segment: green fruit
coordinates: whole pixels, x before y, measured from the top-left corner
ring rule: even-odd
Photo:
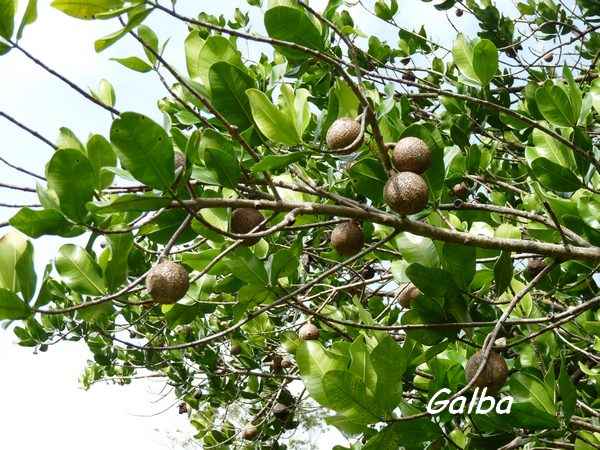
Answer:
[[[230,228],[231,232],[237,234],[248,234],[250,232],[264,221],[264,217],[258,210],[251,208],[238,208],[231,213]],[[246,246],[250,246],[256,244],[260,239],[260,237],[252,237],[244,240],[243,245]],[[258,230],[253,231],[257,232]]]
[[[344,151],[339,153],[351,153],[358,149],[362,143],[361,131],[361,127],[360,123],[353,119],[348,117],[345,117],[335,120],[328,130],[326,136],[326,142],[329,149],[333,151],[338,151],[344,149]]]
[[[431,165],[432,157],[430,149],[424,141],[415,137],[405,137],[396,143],[392,155],[393,164],[396,169],[401,172],[412,172],[420,174],[426,171]]]
[[[386,183],[384,187],[384,200],[392,210],[400,214],[413,214],[422,210],[427,206],[428,196],[428,188],[423,178],[416,174],[411,172],[400,172],[391,176]]]
[[[189,279],[187,271],[181,264],[170,261],[162,261],[151,269],[146,277],[145,281],[148,292],[154,301],[163,304],[171,304],[176,302],[185,296],[189,286]]]
[[[487,387],[489,393],[496,393],[506,382],[508,375],[508,368],[504,358],[492,350],[481,374],[475,381],[472,386],[482,388]],[[477,352],[468,360],[465,371],[466,377],[468,381],[472,380],[483,360],[482,355],[483,352],[481,350]]]
[[[336,252],[343,256],[352,256],[358,253],[362,250],[364,243],[364,236],[360,226],[355,220],[351,220],[337,225],[332,232],[331,237],[331,243]]]

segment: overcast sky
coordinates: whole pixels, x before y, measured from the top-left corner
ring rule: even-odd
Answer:
[[[138,382],[128,386],[96,385],[88,393],[79,388],[78,379],[90,354],[83,344],[63,343],[50,349],[47,353],[33,354],[32,350],[15,345],[15,335],[0,329],[0,417],[2,447],[11,450],[47,449],[76,450],[105,450],[110,447],[155,450],[178,448],[171,438],[175,434],[180,440],[192,434],[186,416],[179,416],[175,407],[155,417],[144,417],[165,409],[174,400],[171,396],[156,404],[163,383]],[[119,29],[116,21],[83,22],[66,16],[52,9],[44,1],[39,4],[39,20],[25,31],[22,46],[53,68],[83,88],[96,87],[103,77],[115,86],[118,109],[142,112],[160,122],[161,118],[155,101],[166,94],[153,74],[139,74],[123,68],[108,58],[143,55],[132,39],[125,39],[99,55],[93,51],[93,40]],[[54,141],[61,126],[68,126],[84,141],[91,132],[107,135],[111,122],[108,113],[83,98],[60,81],[41,70],[15,51],[0,58],[0,108]],[[9,161],[42,174],[52,149],[0,117],[0,154]],[[400,1],[399,23],[416,28],[423,23],[433,31],[433,38],[448,43],[453,30],[439,14],[439,23],[428,23],[433,11],[432,6],[415,0]],[[183,49],[186,27],[156,12],[147,22],[158,34],[162,42],[171,36],[166,58],[183,72],[185,68]],[[249,10],[245,0],[189,0],[177,2],[182,11],[194,15],[194,7],[230,16],[236,6]],[[38,272],[55,254],[63,239],[45,237],[35,241],[35,259]],[[0,179],[13,184],[33,187],[33,180],[0,164]],[[4,203],[38,203],[35,196],[0,188],[0,200]],[[382,25],[356,6],[352,11],[361,28],[367,33]],[[9,219],[17,210],[0,209],[0,223]],[[332,439],[321,440],[323,449],[332,448]],[[326,0],[310,2],[316,9],[322,9]],[[241,49],[254,53],[256,49],[241,42]],[[397,38],[391,34],[388,39],[391,45],[396,45]]]

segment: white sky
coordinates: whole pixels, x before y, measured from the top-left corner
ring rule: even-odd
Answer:
[[[148,415],[164,409],[174,400],[170,397],[155,404],[162,384],[139,381],[128,386],[96,385],[88,393],[79,388],[78,381],[89,353],[83,344],[61,343],[45,353],[33,355],[32,350],[14,345],[16,339],[11,332],[0,330],[0,419],[3,449],[28,450],[37,448],[67,450],[121,448],[156,450],[175,448],[168,435],[189,436],[192,431],[185,416],[178,416],[176,407],[156,417],[141,418],[134,415]],[[139,74],[123,68],[108,58],[142,55],[141,49],[130,39],[125,39],[99,55],[93,51],[93,40],[119,29],[115,21],[89,23],[70,18],[48,7],[48,2],[40,2],[39,21],[26,29],[21,45],[53,68],[84,88],[97,86],[101,78],[108,78],[115,87],[118,108],[123,111],[132,110],[145,113],[161,121],[155,101],[166,94],[153,74]],[[91,131],[107,135],[111,123],[108,113],[87,101],[60,81],[39,69],[15,51],[0,58],[0,108],[54,141],[61,126],[69,126],[83,141]],[[0,117],[0,154],[11,162],[42,174],[52,149]],[[186,27],[155,12],[147,23],[158,33],[162,42],[171,36],[166,58],[181,70],[185,70],[183,49]],[[431,5],[412,0],[400,2],[399,23],[415,28],[424,23],[440,39],[447,43],[453,32],[445,20],[432,27],[427,21],[433,10]],[[45,237],[34,242],[38,272],[52,258],[63,239]],[[218,2],[205,0],[199,9],[230,15],[236,6],[249,10],[245,0],[222,0]],[[0,164],[0,179],[13,184],[33,186],[33,180]],[[37,203],[36,196],[0,189],[0,201],[7,203]],[[381,25],[357,7],[353,9],[355,18],[366,33]],[[192,14],[198,11],[190,7],[200,2],[188,0],[177,5],[182,11]],[[0,223],[10,218],[17,210],[0,209]],[[321,439],[323,449],[332,447],[334,438]],[[322,9],[327,0],[312,1],[313,8]],[[389,36],[390,45],[396,45],[397,37]]]

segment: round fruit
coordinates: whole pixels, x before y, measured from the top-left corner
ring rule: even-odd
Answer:
[[[253,425],[249,425],[243,430],[241,435],[243,439],[251,441],[255,439],[258,435],[258,429],[254,426]]]
[[[452,189],[454,196],[463,200],[467,198],[469,191],[469,189],[467,185],[463,182],[454,185]]]
[[[417,79],[416,78],[413,72],[409,70],[404,73],[402,78],[407,81],[413,82]]]
[[[251,208],[237,208],[231,213],[230,229],[232,233],[239,234],[248,234],[250,232],[264,221],[264,217],[258,210]],[[244,240],[243,245],[246,246],[250,246],[256,244],[260,239],[260,237],[252,237]]]
[[[554,57],[553,53],[546,53],[548,54],[544,55],[544,60],[549,63],[553,61]]]
[[[240,354],[242,350],[240,344],[236,343],[232,343],[230,347],[230,354],[235,356]]]
[[[507,379],[508,375],[508,368],[504,358],[492,350],[481,374],[474,382],[473,386],[481,388],[487,387],[489,393],[495,393],[503,386]],[[482,356],[483,352],[480,350],[473,355],[467,362],[465,373],[468,381],[472,380],[483,360]]]
[[[275,417],[281,420],[284,420],[288,417],[289,413],[289,407],[281,403],[276,403],[273,408],[272,412]]]
[[[367,265],[363,270],[361,274],[361,276],[365,279],[370,279],[374,277],[375,275],[375,270],[371,265]]]
[[[458,8],[459,9],[456,9],[455,13],[457,17],[461,17],[463,15],[464,11],[462,9]]]
[[[426,207],[428,199],[428,187],[424,180],[417,174],[410,172],[400,172],[391,176],[386,183],[384,189],[384,200],[392,210],[400,214],[413,214],[422,210]]]
[[[351,153],[358,149],[362,143],[361,131],[361,127],[360,123],[353,119],[348,117],[343,117],[334,121],[327,131],[326,138],[327,145],[330,150],[337,151],[344,149],[343,153]]]
[[[314,324],[307,322],[300,328],[299,333],[299,337],[303,340],[316,340],[320,337],[320,332],[318,328]]]
[[[293,361],[288,358],[284,358],[281,363],[281,367],[284,369],[287,369],[293,367],[294,364]]]
[[[148,292],[154,301],[163,304],[172,304],[183,298],[187,291],[189,286],[189,279],[187,271],[181,264],[170,261],[164,261],[159,263],[150,270],[145,281]]]
[[[419,289],[411,283],[404,287],[399,296],[398,300],[401,305],[405,308],[410,308],[411,304],[421,293]]]
[[[405,137],[398,142],[395,146],[392,155],[393,164],[398,171],[403,172],[412,172],[420,174],[424,172],[430,167],[432,157],[430,149],[424,141],[415,137]]]
[[[540,272],[546,268],[546,264],[544,260],[544,258],[532,258],[528,260],[527,270],[530,276],[533,277],[537,276]]]
[[[344,222],[337,225],[332,232],[331,237],[331,244],[337,253],[343,256],[352,256],[360,252],[364,244],[364,238],[362,230],[360,226],[356,221],[350,220],[351,221]]]

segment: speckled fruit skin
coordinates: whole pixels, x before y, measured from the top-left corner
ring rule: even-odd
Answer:
[[[163,261],[153,267],[146,277],[146,287],[152,299],[161,304],[172,304],[183,298],[187,291],[189,286],[189,280],[188,273],[182,265],[171,261]]]
[[[497,353],[492,351],[489,356],[488,360],[481,374],[472,386],[482,388],[487,387],[489,393],[496,393],[506,382],[508,375],[508,368],[504,358]],[[478,368],[482,361],[482,351],[480,350],[473,355],[468,361],[465,371],[466,378],[469,382],[475,375]]]
[[[396,143],[392,154],[392,158],[394,166],[398,171],[403,171],[412,172],[420,174],[426,171],[431,165],[432,156],[429,148],[423,140],[415,137],[405,137]]]
[[[331,237],[331,244],[337,253],[343,256],[352,256],[358,253],[363,248],[364,242],[364,236],[360,225],[354,221],[347,221],[336,226],[332,232]]]
[[[239,234],[246,234],[250,232],[264,220],[264,216],[257,210],[252,208],[238,208],[233,211],[231,215],[230,229],[232,233]],[[256,244],[260,239],[260,237],[245,239],[242,245],[249,246]]]
[[[299,333],[299,337],[303,340],[316,340],[318,339],[320,335],[320,331],[319,330],[314,324],[310,323],[306,323],[300,328]]]
[[[326,138],[327,147],[331,150],[336,151],[348,147],[357,139],[361,132],[361,127],[359,122],[351,118],[345,117],[335,120],[327,131]],[[350,147],[343,153],[351,153],[358,149],[362,143],[362,138],[357,143],[357,144]]]
[[[399,296],[399,303],[405,308],[410,308],[411,304],[421,293],[419,289],[411,283],[403,289]]]
[[[181,168],[185,169],[186,165],[186,155],[178,151],[174,151],[174,163],[175,169],[177,169]]]
[[[428,188],[423,178],[416,174],[411,172],[400,172],[391,176],[386,183],[384,187],[384,200],[392,210],[400,214],[413,214],[422,210],[426,207],[428,199]]]

